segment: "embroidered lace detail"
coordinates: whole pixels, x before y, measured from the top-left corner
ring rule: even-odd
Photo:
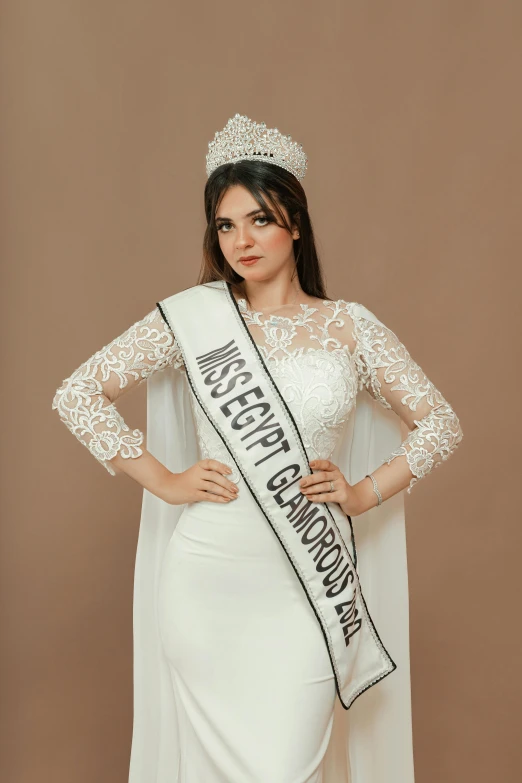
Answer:
[[[143,433],[138,429],[130,430],[113,403],[122,392],[138,385],[153,373],[172,365],[179,368],[183,364],[180,352],[171,331],[167,330],[159,310],[156,308],[142,319],[136,322],[121,335],[95,353],[67,378],[56,392],[52,404],[67,427],[106,469],[112,476],[117,475],[108,461],[119,453],[124,458],[136,458],[142,454]]]
[[[319,327],[312,315],[317,309],[300,304],[301,312],[292,318],[271,316],[263,323],[260,312],[252,313],[247,310],[245,300],[239,300],[238,304],[247,325],[259,327],[266,344],[256,341],[257,346],[283,398],[287,404],[297,424],[309,459],[330,457],[346,422],[355,405],[358,384],[357,375],[348,346],[327,332],[333,323],[342,325],[339,315],[341,308],[338,303],[325,303],[333,310],[333,314],[322,314],[323,322]],[[194,400],[193,406],[202,458],[216,458],[228,465],[235,473],[231,480],[240,482],[240,475],[226,448]],[[303,335],[307,344],[295,345],[299,327],[303,328]],[[319,347],[307,343],[314,339]]]
[[[384,368],[383,380],[388,384],[396,383],[390,387],[390,391],[403,391],[407,393],[400,399],[404,405],[408,404],[411,410],[415,410],[421,399],[425,397],[429,405],[433,406],[445,402],[443,397],[411,357],[405,347],[389,329],[355,314],[353,307],[348,307],[354,322],[354,328],[357,344],[355,355],[360,381],[360,388],[369,388],[375,398],[385,407],[392,408],[381,392],[381,381],[376,371],[380,368]]]
[[[190,395],[191,402],[198,439],[198,444],[200,459],[214,459],[219,461],[230,467],[232,472],[226,477],[238,485],[242,481],[242,477],[237,467],[228,450],[203,411],[194,396]]]
[[[340,318],[345,302],[322,302],[332,312],[320,313],[321,324],[312,316],[320,310],[305,304],[299,305],[300,311],[292,317],[270,315],[264,322],[261,318],[262,313],[249,311],[243,298],[237,303],[247,326],[252,331],[255,342],[282,396],[294,417],[309,459],[330,457],[346,422],[355,405],[358,383],[356,370],[347,344],[328,333],[333,324],[341,328],[345,322]],[[227,451],[196,402],[194,409],[202,458],[215,457],[237,471]]]
[[[250,312],[244,299],[239,299],[238,307],[259,351],[296,422],[309,458],[330,458],[346,422],[355,408],[357,391],[365,389],[383,406],[394,411],[408,426],[410,433],[400,446],[380,464],[404,455],[413,474],[408,489],[452,454],[464,436],[459,421],[450,405],[413,359],[395,334],[362,305],[342,300],[320,302],[316,308],[301,303],[295,315],[269,315],[263,320],[261,312]],[[81,365],[57,390],[52,405],[68,428],[112,475],[117,475],[109,462],[119,452],[123,458],[136,458],[142,454],[143,433],[137,428],[131,431],[113,404],[121,394],[138,385],[153,373],[172,366],[185,373],[182,356],[173,334],[157,307]],[[216,458],[232,468],[231,479],[239,484],[241,477],[228,451],[192,395],[191,397],[201,458]]]
[[[461,441],[463,436],[459,420],[451,407],[447,402],[434,409],[421,420],[415,421],[416,427],[396,450],[385,460],[388,464],[397,456],[405,455],[407,459],[410,469],[414,475],[407,490],[409,494],[414,484],[449,457]]]
[[[245,299],[238,299],[238,306],[247,326],[260,328],[263,334],[263,342],[257,340],[258,347],[265,361],[283,359],[288,355],[295,359],[307,353],[319,350],[314,343],[319,343],[320,349],[326,352],[338,351],[349,356],[350,352],[348,345],[330,334],[329,330],[332,325],[343,327],[345,322],[340,316],[347,311],[346,303],[342,300],[335,302],[325,300],[321,303],[332,310],[332,314],[328,313],[319,313],[318,308],[303,304],[299,304],[300,312],[292,317],[270,315],[262,322],[260,311],[255,312],[248,309]],[[323,322],[318,324],[313,314],[318,313]],[[298,327],[303,327],[304,332],[298,334]],[[257,330],[251,329],[255,336]]]
[[[283,398],[291,411],[301,435],[309,459],[330,458],[347,420],[355,405],[357,390],[357,376],[349,355],[341,351],[332,351],[310,348],[307,353],[294,355],[281,359],[269,360],[271,374]]]
[[[347,307],[353,322],[356,345],[354,356],[359,378],[359,389],[366,388],[378,402],[387,408],[393,409],[407,424],[411,431],[401,445],[384,461],[388,464],[396,457],[405,455],[413,476],[406,491],[410,494],[414,484],[449,457],[461,442],[463,435],[459,420],[449,403],[428,378],[393,332],[382,324],[364,317],[363,313],[372,314],[358,303],[350,303]],[[404,406],[413,411],[419,411],[423,416],[415,418],[404,410]]]

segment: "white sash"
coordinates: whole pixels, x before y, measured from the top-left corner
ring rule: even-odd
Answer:
[[[251,493],[280,542],[313,609],[322,630],[334,673],[340,702],[347,711],[358,696],[396,669],[396,665],[385,648],[367,609],[356,568],[357,557],[351,519],[344,514],[337,503],[312,503],[299,490],[299,479],[312,473],[297,425],[269,372],[239,310],[229,285],[223,280],[183,290],[158,303],[174,334],[184,359],[189,385],[199,404],[227,448]]]

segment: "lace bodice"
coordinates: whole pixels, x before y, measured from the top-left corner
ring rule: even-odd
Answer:
[[[410,432],[401,445],[384,460],[389,463],[398,455],[405,455],[412,474],[408,493],[416,482],[448,458],[462,440],[463,433],[455,412],[390,329],[371,320],[372,315],[363,305],[342,300],[285,306],[270,314],[248,310],[245,299],[239,299],[239,310],[299,428],[309,459],[330,458],[347,421],[354,411],[357,392],[364,388],[382,405],[393,410],[406,424]],[[110,461],[119,453],[124,459],[141,456],[144,434],[138,429],[130,430],[115,406],[115,401],[125,391],[140,384],[153,373],[172,366],[185,373],[183,360],[175,339],[158,306],[79,366],[57,389],[52,404],[65,424],[111,474],[116,475]],[[201,458],[216,458],[232,467],[231,479],[239,483],[240,475],[228,452],[195,399],[191,396]]]

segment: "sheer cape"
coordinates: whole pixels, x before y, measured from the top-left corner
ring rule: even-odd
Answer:
[[[412,739],[409,645],[409,613],[404,501],[402,492],[352,520],[358,556],[357,569],[368,608],[381,638],[397,665],[396,670],[360,695],[347,712],[336,697],[333,731],[324,764],[324,783],[414,783]],[[157,599],[163,556],[184,507],[170,505],[144,489],[134,580],[134,718],[129,783],[177,783],[180,753],[175,701],[158,625]],[[173,472],[182,472],[199,460],[197,436],[190,399],[191,391],[184,373],[168,368],[147,378],[147,449]],[[356,483],[383,461],[401,442],[401,422],[392,410],[383,409],[363,388],[357,395],[355,407],[331,458],[351,484]]]

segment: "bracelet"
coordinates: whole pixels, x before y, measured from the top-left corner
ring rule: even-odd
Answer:
[[[379,506],[382,504],[383,500],[376,481],[373,475],[367,473],[365,477],[369,477],[371,480],[373,485],[373,489],[376,495],[377,495],[378,501],[377,505]]]

